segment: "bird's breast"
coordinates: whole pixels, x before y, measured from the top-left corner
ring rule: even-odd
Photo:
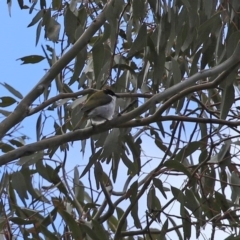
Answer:
[[[115,108],[115,99],[113,99],[110,103],[102,106],[97,107],[89,112],[88,115],[88,117],[94,119],[92,120],[98,121],[100,118],[102,121],[107,119],[110,120],[111,120],[114,114]]]

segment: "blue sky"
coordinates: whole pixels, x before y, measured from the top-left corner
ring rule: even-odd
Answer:
[[[29,55],[35,54],[42,55],[41,47],[40,43],[36,48],[35,45],[35,37],[36,27],[28,28],[27,27],[31,20],[34,15],[29,15],[27,10],[20,10],[20,9],[16,1],[13,2],[12,9],[12,15],[13,16],[9,17],[6,1],[1,1],[0,4],[1,9],[0,22],[1,39],[0,52],[2,53],[1,68],[1,73],[0,82],[6,82],[21,92],[24,97],[34,86],[40,79],[44,73],[43,69],[47,67],[46,62],[43,61],[38,64],[33,64],[21,65],[21,61],[16,60],[20,58]],[[33,118],[28,118],[24,120],[24,124],[26,124],[28,133],[35,132],[35,126]],[[5,94],[9,96],[9,92],[5,88],[0,86],[1,95]],[[44,44],[43,37],[39,42]],[[22,131],[26,132],[26,128]]]

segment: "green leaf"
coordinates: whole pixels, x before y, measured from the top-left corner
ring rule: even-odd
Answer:
[[[41,233],[47,238],[45,239],[58,240],[59,240],[59,236],[58,238],[54,233],[51,232],[53,231],[48,230],[45,226],[41,224],[39,228],[40,228]]]
[[[40,152],[34,152],[36,153],[27,156],[21,157],[17,163],[15,164],[26,167],[34,164],[38,162],[39,161],[43,160],[44,152],[42,151],[38,151]]]
[[[133,176],[137,174],[138,173],[137,169],[136,169],[134,164],[127,156],[124,152],[122,152],[121,157],[122,161],[127,168],[128,170],[128,174],[129,172],[131,176]]]
[[[16,147],[20,147],[24,146],[23,140],[22,142],[20,138],[19,140],[21,141],[17,141],[16,139],[12,139],[8,141],[13,145],[18,146]]]
[[[45,218],[39,213],[39,211],[28,208],[23,208],[19,209],[19,207],[16,212],[16,215],[23,218],[27,218],[29,219],[33,217],[34,215],[34,219],[38,219],[36,220],[41,221]]]
[[[23,97],[21,93],[8,84],[4,82],[5,83],[0,83],[2,86],[3,86],[10,92],[15,96],[21,99],[23,99]]]
[[[14,223],[20,225],[24,225],[33,224],[37,222],[37,220],[32,219],[34,220],[26,220],[19,217],[10,217],[9,220]]]
[[[32,1],[32,4],[29,10],[29,12],[31,15],[37,3],[35,0],[33,3]]]
[[[142,227],[141,224],[138,214],[138,202],[136,202],[133,207],[131,211],[131,215],[134,221],[134,225],[136,228],[140,228]]]
[[[20,60],[24,62],[20,64],[23,64],[21,65],[26,64],[35,64],[43,60],[44,58],[45,60],[45,57],[38,55],[29,55],[31,56],[26,56],[18,59],[16,60]]]
[[[154,131],[151,132],[155,135],[155,145],[161,150],[165,153],[166,152],[170,153],[168,155],[172,156],[171,155],[170,149],[169,151],[168,148],[165,144],[164,146],[162,139],[160,138],[158,133]]]
[[[161,209],[156,209],[155,202],[156,194],[154,186],[151,186],[151,187],[148,192],[147,195],[147,206],[150,213],[155,210],[159,210]]]
[[[183,240],[182,234],[180,229],[179,231],[178,224],[176,224],[176,223],[172,218],[168,216],[168,218],[171,223],[175,229],[176,234],[177,234],[179,240]]]
[[[53,42],[58,42],[59,38],[59,36],[61,25],[52,17],[51,17],[45,26],[45,37],[46,37]]]
[[[46,180],[50,182],[51,182],[51,179],[48,173],[46,168],[43,163],[43,161],[37,161],[35,165],[36,167],[36,169],[39,174],[40,175]]]
[[[208,40],[208,35],[209,35],[211,31],[219,25],[221,25],[221,21],[220,17],[221,11],[219,11],[215,14],[201,25],[198,30],[199,42],[204,42],[207,38]]]
[[[91,230],[93,229],[89,227],[85,224],[82,224],[81,226],[81,230],[85,232],[88,236],[88,240],[89,238],[93,240],[93,239],[96,240],[101,240],[101,239],[95,231]]]
[[[160,239],[164,239],[166,234],[167,234],[168,228],[168,220],[167,218],[163,225],[161,230]]]
[[[103,44],[97,44],[93,47],[92,51],[92,55],[93,63],[94,73],[95,79],[97,79],[101,71],[102,67],[104,63],[102,60],[103,60],[104,56],[104,49]]]
[[[106,22],[104,25],[104,30],[103,34],[100,39],[98,39],[95,43],[95,45],[104,43],[110,36],[111,32],[111,28],[110,24]]]
[[[57,208],[58,212],[61,216],[65,222],[67,226],[68,226],[72,233],[73,238],[76,239],[82,239],[82,233],[81,229],[78,224],[73,217],[73,216],[63,209],[65,209],[65,208],[62,202],[55,198],[53,198],[52,201],[54,206]]]
[[[179,203],[185,202],[185,197],[182,191],[177,188],[176,188],[172,186],[171,185],[171,190],[174,197]]]
[[[75,32],[77,28],[78,23],[78,19],[77,18],[74,14],[70,9],[69,6],[66,10],[64,18],[64,25],[66,34],[68,37],[68,41],[69,45],[71,43],[73,44],[75,41]]]
[[[117,229],[118,223],[118,221],[114,215],[112,215],[108,218],[107,222],[109,229],[111,229],[112,232],[115,233]],[[122,228],[123,232],[125,229]]]
[[[14,211],[12,210],[16,209],[17,203],[16,196],[12,185],[12,181],[9,181],[8,188],[8,194],[10,198],[9,204],[10,210]]]
[[[240,32],[238,31],[234,31],[236,32],[233,32],[229,38],[227,38],[226,53],[228,59],[233,53],[239,41],[240,37]]]
[[[28,198],[27,192],[26,185],[24,177],[21,172],[17,171],[12,174],[12,185],[14,189],[15,189],[23,203],[25,204],[25,199],[29,199]]]
[[[4,192],[6,188],[7,188],[9,180],[9,175],[7,171],[5,171],[2,175],[2,177],[0,181],[0,196],[3,192],[3,190]]]
[[[124,136],[124,139],[127,145],[131,151],[131,155],[132,154],[134,159],[135,169],[137,170],[137,174],[139,173],[141,165],[140,161],[141,147],[141,140],[139,137],[134,143],[134,140],[131,134],[129,132],[129,134]]]
[[[12,112],[7,111],[2,109],[0,109],[0,113],[5,116],[8,117]]]
[[[165,193],[165,189],[164,188],[161,180],[157,178],[153,178],[153,183],[155,187],[159,189],[162,194],[165,198],[166,200],[167,198],[167,197]]]
[[[101,240],[109,240],[109,234],[108,236],[107,232],[99,222],[93,219],[92,221],[92,225],[94,230]]]
[[[205,169],[204,172],[204,173],[201,179],[202,183],[202,189],[204,193],[205,196],[208,196],[208,194],[212,195],[214,190],[216,174],[215,175],[215,170],[213,166],[209,166],[211,167]]]
[[[0,143],[0,148],[3,153],[4,153],[14,150],[15,148],[8,144],[1,142]]]
[[[26,168],[22,168],[20,172],[21,172],[24,177],[27,191],[29,192],[33,199],[39,199],[41,201],[42,199],[37,193],[33,187],[32,180],[32,176],[33,178],[34,173],[36,173],[36,170],[30,170],[29,168],[25,167]]]
[[[42,113],[40,113],[38,119],[37,118],[36,129],[36,137],[37,141],[40,141],[41,130],[42,126]]]
[[[216,204],[218,204],[223,212],[224,212],[228,211],[231,206],[232,208],[231,203],[230,201],[226,199],[226,196],[216,191],[214,192],[216,200]]]
[[[99,182],[100,183],[101,182],[103,174],[103,170],[102,166],[100,162],[96,162],[94,170],[94,174],[96,183],[97,190],[99,190],[100,186]]]
[[[172,68],[174,83],[176,84],[180,82],[182,78],[181,75],[181,73],[179,65],[177,60],[173,58],[172,61]]]
[[[103,151],[100,158],[103,159],[105,159],[112,155],[112,153],[119,152],[121,152],[121,144],[119,140],[120,132],[121,131],[117,128],[113,129],[112,129],[110,133],[107,136],[104,142],[103,149]]]
[[[184,239],[190,239],[191,237],[191,219],[190,215],[187,210],[183,207],[183,204],[181,207],[180,213],[182,217],[183,227]]]
[[[116,209],[118,220],[120,220],[124,213],[124,212],[121,208],[117,207],[116,208]],[[126,219],[122,227],[122,231],[126,231],[128,225],[127,220],[128,219]]]
[[[11,16],[11,12],[12,0],[7,0],[8,9],[9,13],[10,18]]]
[[[146,5],[146,1],[144,0],[133,0],[132,3],[133,14],[133,18],[137,20],[141,20],[144,19],[145,16],[147,12]]]
[[[127,56],[128,59],[132,58],[136,53],[140,51],[146,46],[147,40],[147,28],[145,24],[144,24],[140,27],[139,32],[128,53]]]
[[[221,102],[220,115],[220,119],[226,119],[227,116],[230,109],[232,105],[235,101],[235,93],[233,85],[229,85],[231,86],[226,86],[224,90],[223,89],[223,94]]]
[[[186,189],[185,192],[185,197],[186,195],[185,201],[186,199],[185,205],[187,208],[191,210],[195,217],[200,217],[201,215],[201,209],[199,207],[201,203],[200,202],[196,195],[197,195],[197,193],[193,193],[195,192],[191,189],[192,190]]]
[[[31,22],[27,27],[30,27],[34,25],[42,18],[44,11],[45,10],[42,10],[38,11],[38,12],[34,17]]]
[[[18,0],[18,3],[21,10],[22,8],[23,10],[24,6],[23,0]]]
[[[101,148],[98,152],[91,156],[87,165],[80,176],[81,179],[90,169],[93,165],[94,164],[96,163],[99,158],[99,157],[101,153],[102,149]]]
[[[237,199],[237,197],[240,197],[240,191],[239,187],[240,183],[240,179],[238,175],[239,174],[237,174],[234,172],[233,171],[229,178],[229,181],[231,185],[230,186],[232,190],[232,194],[231,196],[232,202],[235,202]]]
[[[165,166],[169,168],[170,169],[172,169],[183,172],[185,174],[190,178],[191,178],[191,174],[187,168],[181,163],[175,160],[169,160],[165,162],[164,165]]]
[[[209,163],[211,163],[218,164],[225,160],[226,160],[225,157],[227,153],[230,149],[231,145],[231,140],[228,139],[224,141],[224,143],[221,148],[218,154],[217,154],[212,157],[211,158],[208,162]]]
[[[71,85],[78,79],[81,72],[85,64],[85,62],[87,58],[87,49],[85,48],[81,50],[76,57],[75,62],[73,75],[70,80],[68,84]]]
[[[10,106],[15,103],[16,103],[16,100],[14,98],[10,97],[0,97],[0,107],[6,107]]]
[[[40,5],[41,9],[46,9],[46,0],[40,0]]]
[[[198,141],[195,141],[191,142],[181,149],[175,157],[175,160],[180,162],[184,161],[184,159],[196,151],[200,146],[200,142]]]
[[[78,169],[75,165],[74,170],[74,174],[73,185],[74,193],[79,202],[82,203],[84,202],[84,187],[83,183],[79,180],[80,178]]]
[[[131,203],[136,202],[135,203],[131,211],[131,215],[133,218],[134,222],[134,226],[137,228],[141,228],[141,224],[138,216],[138,201],[135,202],[135,200],[137,196],[138,186],[138,181],[136,180],[130,187],[127,193],[127,195],[130,195],[130,201]]]
[[[53,10],[60,10],[62,7],[62,1],[60,0],[52,0],[52,6]]]

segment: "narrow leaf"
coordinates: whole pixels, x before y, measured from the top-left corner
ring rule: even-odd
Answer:
[[[29,55],[31,56],[26,56],[18,59],[16,60],[20,60],[24,62],[20,64],[23,64],[21,65],[26,64],[35,64],[43,60],[44,58],[45,60],[45,57],[38,55]]]
[[[3,86],[10,92],[15,96],[21,99],[23,99],[23,97],[21,93],[8,84],[4,82],[5,83],[0,83],[2,86]]]

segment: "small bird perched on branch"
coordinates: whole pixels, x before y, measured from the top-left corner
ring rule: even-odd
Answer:
[[[114,112],[116,104],[116,100],[119,96],[115,94],[112,90],[108,89],[103,89],[105,90],[98,91],[92,94],[86,101],[81,109],[82,112],[84,113],[83,116],[77,124],[74,129],[74,130],[78,128],[82,125],[82,123],[88,119],[90,119],[91,123],[94,124],[99,124],[105,122],[103,121],[111,120],[114,114]]]

